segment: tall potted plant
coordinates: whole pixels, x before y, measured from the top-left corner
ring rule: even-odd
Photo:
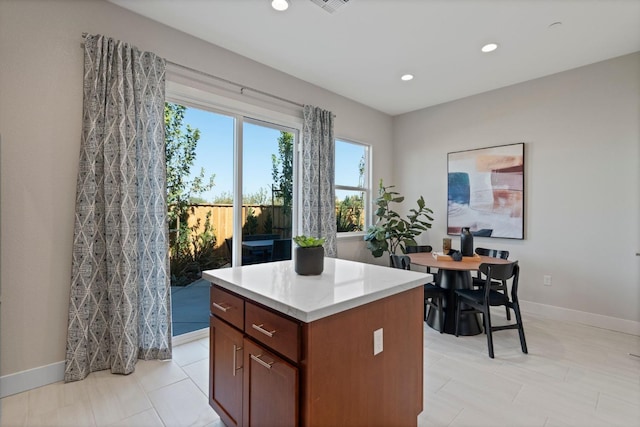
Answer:
[[[390,207],[394,203],[402,203],[405,199],[398,192],[390,190],[395,186],[384,186],[381,178],[379,186],[379,195],[375,202],[377,209],[375,213],[377,219],[375,224],[369,227],[364,238],[367,243],[367,247],[374,257],[381,257],[384,253],[395,254],[398,248],[406,254],[406,247],[417,245],[415,238],[431,227],[433,211],[425,206],[425,202],[422,196],[417,200],[417,209],[410,209],[410,213],[404,219]]]

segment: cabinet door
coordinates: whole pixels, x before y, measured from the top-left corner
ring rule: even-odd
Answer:
[[[277,426],[282,427],[297,426],[299,416],[298,409],[299,405],[298,398],[298,369],[284,360],[267,351],[262,347],[245,338],[244,343],[244,425],[253,427],[262,426]]]
[[[216,317],[211,316],[210,325],[210,370],[209,397],[211,405],[227,426],[242,426],[242,402],[243,372],[242,368],[243,358],[243,334]]]

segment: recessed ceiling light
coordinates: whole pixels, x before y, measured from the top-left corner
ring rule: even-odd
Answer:
[[[411,74],[405,74],[401,76],[401,80],[404,81],[409,81],[413,79],[415,77]]]
[[[272,0],[271,4],[272,8],[278,11],[285,11],[289,6],[288,1],[286,0]]]
[[[497,49],[498,48],[498,44],[494,43],[487,43],[489,44],[485,44],[481,49],[482,52],[487,53],[491,52]]]

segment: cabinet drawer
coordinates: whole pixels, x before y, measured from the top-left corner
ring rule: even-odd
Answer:
[[[214,285],[211,287],[210,296],[210,309],[212,314],[223,319],[241,330],[244,328],[244,300]]]
[[[245,314],[245,333],[274,350],[295,362],[299,361],[300,345],[300,324],[246,301]]]

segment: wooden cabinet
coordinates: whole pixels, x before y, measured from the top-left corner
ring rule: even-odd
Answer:
[[[245,338],[244,349],[245,353],[244,362],[244,424],[248,426],[267,426],[292,427],[298,425],[298,369],[293,365],[250,340]]]
[[[211,316],[210,325],[210,391],[209,396],[210,404],[218,413],[228,427],[235,426],[242,426],[243,372],[243,353],[244,339],[243,334],[215,316]]]
[[[213,285],[211,289],[210,372],[210,403],[227,426],[402,426],[417,426],[417,416],[422,411],[423,393],[423,291],[421,286],[307,323],[292,318],[249,299]],[[383,328],[383,352],[373,352],[374,332]]]
[[[300,323],[261,307],[212,285],[211,292],[210,350],[210,369],[209,402],[227,426],[297,426],[299,422],[298,401],[299,382],[297,365],[300,346]],[[287,357],[289,361],[277,354]]]

